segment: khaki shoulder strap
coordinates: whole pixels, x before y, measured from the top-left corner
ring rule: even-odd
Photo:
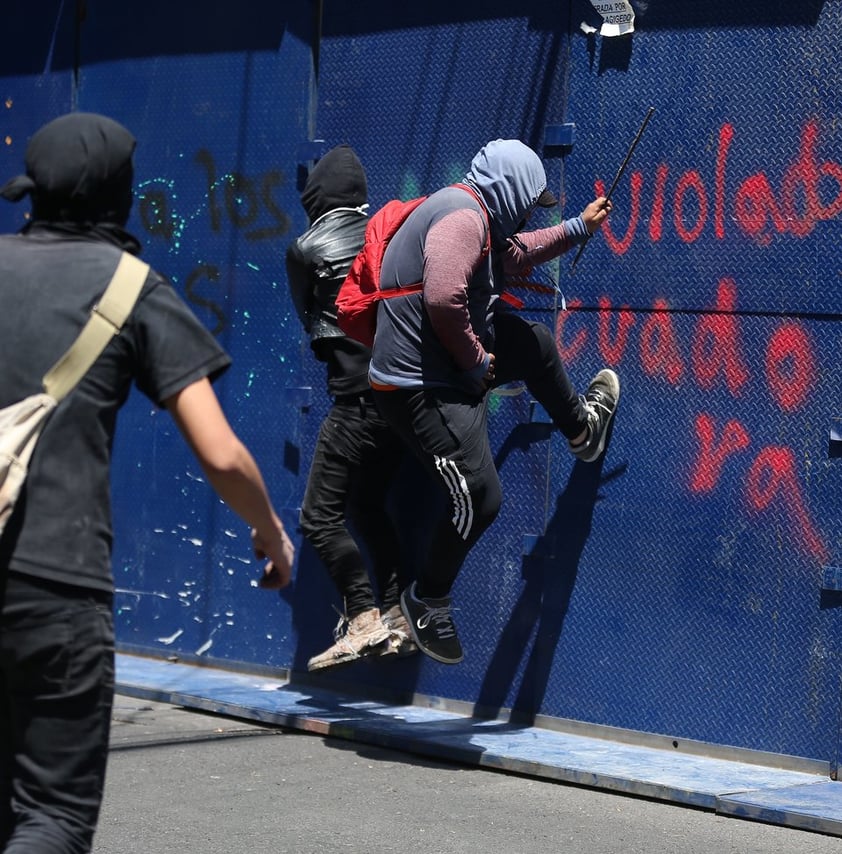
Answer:
[[[135,304],[149,272],[149,265],[125,251],[109,284],[76,340],[43,378],[44,391],[58,401],[65,397],[78,383],[105,348],[113,336],[118,334]]]

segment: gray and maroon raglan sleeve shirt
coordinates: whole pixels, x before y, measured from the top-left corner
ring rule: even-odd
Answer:
[[[378,388],[454,387],[476,392],[487,369],[488,355],[481,344],[485,334],[487,309],[493,294],[489,259],[483,251],[488,238],[485,214],[480,205],[468,192],[457,187],[447,187],[435,193],[413,212],[392,240],[384,256],[381,283],[386,288],[423,282],[423,292],[381,301],[378,307],[377,331],[369,375],[373,385]]]

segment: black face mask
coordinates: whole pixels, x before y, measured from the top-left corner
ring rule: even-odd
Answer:
[[[309,176],[301,194],[301,201],[311,223],[329,211],[339,207],[358,207],[367,203],[367,181],[364,169],[354,150],[349,145],[339,145],[327,152],[314,167]]]
[[[51,121],[35,134],[28,145],[25,160],[26,174],[12,179],[0,189],[0,196],[16,202],[28,194],[33,198],[33,219],[59,223],[109,223],[124,225],[128,219],[132,202],[133,167],[132,161],[136,140],[126,128],[105,116],[89,113],[71,113]]]

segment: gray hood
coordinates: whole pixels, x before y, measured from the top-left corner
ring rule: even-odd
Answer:
[[[545,170],[539,156],[530,148],[518,140],[497,139],[484,146],[475,156],[463,181],[476,190],[481,197],[489,213],[495,243],[507,239],[517,232],[527,214],[531,212],[538,203],[539,196],[546,190],[547,182]]]

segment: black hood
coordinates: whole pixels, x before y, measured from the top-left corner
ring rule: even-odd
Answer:
[[[341,207],[357,208],[367,203],[367,187],[366,174],[360,161],[353,149],[347,145],[339,145],[326,153],[317,163],[309,174],[300,198],[311,224],[330,210]]]
[[[30,140],[25,157],[26,174],[11,179],[0,190],[0,196],[16,202],[28,194],[32,196],[33,220],[57,223],[111,223],[123,226],[127,222],[132,204],[133,155],[137,141],[127,129],[112,119],[94,113],[72,113],[60,117],[43,126]]]

